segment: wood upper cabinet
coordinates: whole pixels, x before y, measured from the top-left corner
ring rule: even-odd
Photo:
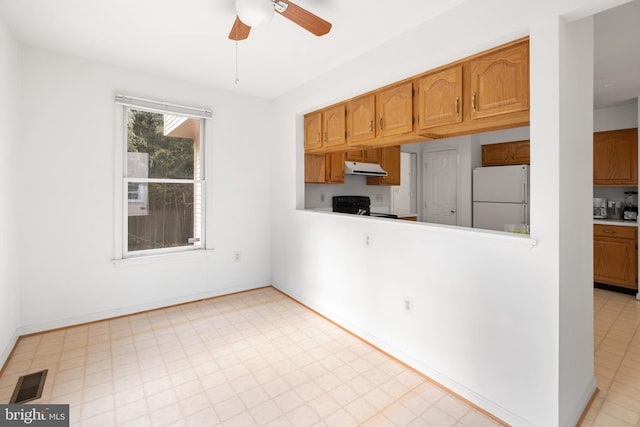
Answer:
[[[344,103],[323,111],[323,130],[324,134],[323,145],[325,147],[340,147],[346,145],[345,122],[345,107]]]
[[[346,154],[346,160],[349,161],[361,162],[370,163],[379,163],[380,159],[380,149],[370,149],[368,150],[362,150],[348,151]]]
[[[530,140],[524,141],[510,142],[511,146],[512,162],[515,164],[530,164]]]
[[[429,73],[417,80],[418,104],[418,130],[425,130],[439,126],[460,123],[463,118],[462,113],[463,85],[462,81],[463,75],[463,68],[461,64],[440,71]]]
[[[415,133],[433,138],[445,136],[452,136],[529,125],[529,39],[522,39],[476,55],[451,65],[424,74],[416,78],[416,86],[418,91],[416,108],[419,115]]]
[[[326,168],[325,172],[326,178],[326,183],[344,183],[345,154],[343,151],[327,154],[326,155]]]
[[[305,154],[305,183],[335,184],[344,183],[344,167],[345,157],[344,152],[338,152],[327,154]]]
[[[623,287],[636,290],[638,289],[637,242],[637,227],[597,225],[594,225],[594,281],[600,283]]]
[[[345,104],[338,105],[305,115],[304,120],[304,146],[306,152],[320,151],[340,148],[346,146],[345,117]]]
[[[594,142],[593,151],[594,155],[593,168],[594,185],[599,186],[636,186],[638,182],[638,135],[637,128],[599,132],[594,133]]]
[[[376,112],[375,114],[376,99],[375,94],[370,94],[353,99],[347,102],[346,106],[347,110],[347,124],[346,122],[348,144],[371,140],[375,138],[376,134]]]
[[[388,175],[384,177],[368,176],[367,179],[367,185],[400,185],[401,159],[401,151],[400,146],[395,146],[391,147],[387,147],[380,149],[380,166],[386,171]]]
[[[318,111],[318,112],[311,113],[304,116],[304,143],[305,151],[322,148],[322,112]]]
[[[522,141],[482,145],[482,166],[512,165],[517,164],[530,164],[530,142],[528,141]]]
[[[305,154],[305,183],[326,183],[326,172],[325,170],[326,166],[325,155],[319,154]]]
[[[470,82],[470,116],[472,120],[521,111],[529,109],[529,45],[528,41],[476,57],[469,62]]]
[[[376,110],[378,121],[378,135],[381,137],[395,136],[413,132],[413,83],[409,81],[404,83],[392,86],[381,90],[376,93]]]

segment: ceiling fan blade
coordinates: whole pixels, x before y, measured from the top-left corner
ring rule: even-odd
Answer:
[[[230,39],[236,41],[244,40],[248,38],[251,28],[251,27],[244,24],[237,16],[228,37]]]
[[[289,1],[283,1],[277,0],[275,3],[275,10],[285,17],[318,37],[326,34],[330,31],[332,24],[301,7]]]

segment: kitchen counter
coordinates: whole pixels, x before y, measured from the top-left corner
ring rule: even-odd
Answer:
[[[638,223],[635,221],[628,221],[612,219],[594,219],[593,222],[594,224],[603,225],[619,226],[638,227]]]
[[[374,216],[377,214],[387,215],[389,214],[397,216],[397,219],[413,221],[417,221],[418,214],[416,213],[404,211],[392,211],[388,208],[372,207],[371,210],[371,215]]]

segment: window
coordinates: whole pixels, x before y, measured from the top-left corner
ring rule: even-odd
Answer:
[[[144,255],[204,248],[204,210],[205,204],[204,155],[204,117],[210,117],[211,112],[119,96],[115,100],[123,106],[123,128],[124,138],[122,174],[122,258]]]

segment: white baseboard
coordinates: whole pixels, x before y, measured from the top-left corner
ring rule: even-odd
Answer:
[[[587,386],[580,399],[578,405],[575,409],[568,421],[565,425],[568,427],[576,426],[581,417],[583,413],[590,401],[597,387],[597,383],[595,375],[591,380]]]
[[[269,284],[246,284],[217,289],[201,293],[188,295],[131,306],[100,312],[43,322],[20,326],[16,332],[17,336],[26,335],[36,333],[93,322],[142,312],[171,306],[230,294],[270,286]]]
[[[20,336],[17,329],[3,350],[2,348],[2,353],[0,353],[0,369],[2,369],[7,361],[13,350]]]

